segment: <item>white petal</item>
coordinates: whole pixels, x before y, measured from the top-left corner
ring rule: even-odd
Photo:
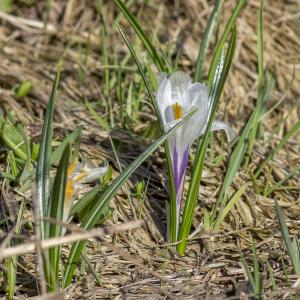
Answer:
[[[236,137],[236,133],[226,122],[218,121],[214,121],[212,124],[211,131],[220,130],[225,130],[228,140],[231,141]]]
[[[191,79],[189,75],[181,71],[177,71],[171,75],[169,79],[170,79],[172,87],[172,89],[178,88],[179,90],[184,89],[188,89],[191,84]]]
[[[156,101],[159,109],[164,126],[166,125],[165,112],[166,108],[170,105],[172,101],[171,92],[171,86],[170,81],[165,75],[164,77],[160,79],[162,80],[159,85],[156,97]]]
[[[72,162],[76,165],[75,166],[71,174],[70,173],[68,177],[72,179],[73,179],[81,173],[83,166],[84,168],[84,163],[82,162]]]
[[[174,121],[174,115],[173,110],[171,106],[168,106],[165,110],[165,112],[164,113],[166,122],[165,131],[168,126],[169,129],[170,125],[169,123]]]
[[[86,176],[82,182],[83,183],[88,183],[93,181],[105,175],[108,169],[108,165],[105,165],[107,166],[96,168],[90,169],[87,176]]]
[[[236,137],[236,133],[227,123],[220,121],[213,121],[211,128],[211,131],[221,130],[225,130],[225,132],[229,141],[231,141]],[[205,126],[202,131],[201,135],[203,135],[205,134],[206,126]]]
[[[183,138],[186,144],[190,144],[201,135],[203,128],[207,122],[208,116],[209,107],[208,92],[207,87],[203,84],[197,83],[193,83],[188,90],[189,98],[191,105],[191,111],[196,108],[197,110],[192,117],[183,124],[184,131]]]
[[[159,87],[162,82],[166,79],[167,79],[167,73],[163,72],[159,72],[161,73],[158,73],[157,78],[157,86]]]
[[[188,89],[191,85],[191,79],[188,74],[185,73],[180,71],[177,71],[171,75],[169,79],[171,84],[171,90],[172,102],[175,103],[177,102],[179,104],[183,107],[184,114],[188,113],[190,109],[190,104],[188,96]]]
[[[189,97],[190,101],[190,105],[193,107],[202,107],[203,105],[208,106],[209,100],[208,93],[208,89],[206,85],[197,82],[193,84],[188,88]]]

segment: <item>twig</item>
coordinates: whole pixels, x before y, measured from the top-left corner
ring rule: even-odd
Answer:
[[[140,220],[135,221],[123,224],[103,227],[103,228],[96,229],[79,233],[72,233],[71,235],[43,240],[40,243],[41,249],[47,249],[52,247],[74,242],[81,240],[84,240],[111,234],[118,232],[123,231],[134,229],[142,225],[144,222]],[[4,249],[0,254],[0,263],[4,259],[12,256],[16,256],[21,255],[27,253],[36,253],[36,242],[32,242],[30,243],[20,244],[20,245]]]

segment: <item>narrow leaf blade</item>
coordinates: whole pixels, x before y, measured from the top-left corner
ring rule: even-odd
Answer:
[[[52,127],[54,110],[57,90],[61,71],[61,67],[59,67],[56,75],[52,90],[51,96],[46,110],[45,119],[42,131],[41,139],[37,163],[35,184],[36,186],[36,193],[35,197],[36,205],[36,212],[38,217],[43,217],[47,215],[48,201],[50,185],[50,173],[51,159],[52,143],[53,128]],[[43,237],[43,225],[41,228]]]
[[[100,216],[102,211],[106,206],[115,194],[120,186],[124,183],[131,174],[166,140],[174,131],[194,113],[194,111],[184,118],[175,126],[164,134],[146,149],[137,159],[132,162],[126,170],[125,169],[106,190],[101,197],[101,201],[95,202],[89,213],[87,215],[82,224],[83,229],[91,229],[96,223]],[[72,278],[78,261],[81,253],[85,245],[85,241],[74,243],[69,255],[68,262],[65,270],[63,282],[63,286],[66,287],[70,284]]]

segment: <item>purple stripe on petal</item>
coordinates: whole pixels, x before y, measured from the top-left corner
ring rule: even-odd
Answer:
[[[187,147],[184,152],[182,158],[181,163],[179,176],[180,182],[182,181],[186,171],[188,159],[189,149],[189,147]]]
[[[180,217],[180,212],[181,202],[183,190],[183,183],[185,175],[188,159],[188,157],[190,146],[188,145],[182,155],[177,152],[176,146],[174,147],[173,160],[174,183],[175,187],[176,197],[176,217],[177,231],[178,229]]]
[[[173,161],[173,168],[174,174],[175,188],[176,194],[177,194],[180,187],[180,184],[178,170],[179,172],[178,167],[178,153],[176,149],[176,145],[174,148]]]
[[[181,184],[184,177],[187,165],[189,149],[189,147],[187,147],[182,156],[179,159],[178,153],[175,146],[174,150],[173,159],[173,169],[174,173],[175,189],[177,195],[180,191]],[[181,198],[181,195],[179,195],[180,197],[178,198]]]

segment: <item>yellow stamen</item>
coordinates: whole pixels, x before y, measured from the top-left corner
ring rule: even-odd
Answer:
[[[176,103],[172,105],[173,112],[175,120],[177,120],[181,118],[183,114],[183,110],[181,105],[176,102]]]
[[[88,172],[85,170],[81,170],[78,175],[73,178],[74,182],[79,182],[85,178],[87,175],[88,177]]]
[[[76,164],[77,164],[76,160],[73,160],[70,164],[67,171],[67,175],[70,176],[71,176],[75,169]]]
[[[65,194],[65,201],[71,201],[74,195],[75,191],[74,185],[74,181],[71,179],[67,179],[66,189]]]

